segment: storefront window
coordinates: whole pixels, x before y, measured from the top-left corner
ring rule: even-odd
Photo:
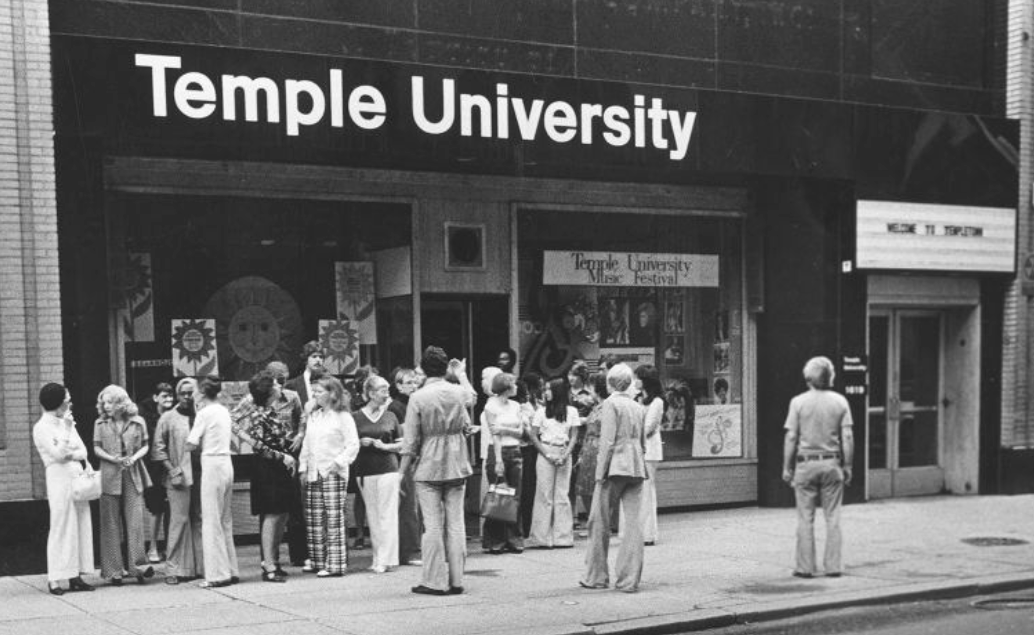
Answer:
[[[717,458],[745,456],[742,444],[743,308],[741,220],[688,214],[594,213],[527,210],[518,212],[518,274],[521,372],[534,372],[544,377],[563,376],[575,360],[585,360],[593,370],[609,359],[633,365],[652,364],[661,372],[666,409],[662,435],[666,458]]]
[[[175,376],[217,373],[227,382],[228,391],[242,397],[248,378],[274,360],[286,363],[292,376],[303,370],[302,345],[309,340],[322,340],[328,350],[327,365],[331,373],[347,379],[360,365],[373,364],[385,373],[397,365],[411,365],[413,345],[412,283],[410,262],[411,222],[409,205],[381,203],[208,196],[116,194],[109,205],[109,281],[118,371],[133,394],[144,395],[159,381],[174,381]]]

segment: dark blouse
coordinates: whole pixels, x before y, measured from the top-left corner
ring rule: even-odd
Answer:
[[[361,446],[357,457],[351,468],[351,473],[356,477],[372,476],[393,472],[399,469],[398,453],[379,449],[371,446]],[[387,444],[394,443],[401,437],[401,428],[398,420],[390,410],[385,410],[379,419],[375,422],[371,421],[363,410],[357,410],[353,414],[359,438],[368,437],[378,439]]]

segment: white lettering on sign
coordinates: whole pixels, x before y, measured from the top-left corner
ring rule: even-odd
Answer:
[[[514,137],[528,142],[544,138],[559,144],[576,142],[588,146],[601,142],[613,147],[629,146],[665,151],[672,161],[682,161],[688,156],[697,113],[667,107],[663,99],[634,94],[631,104],[573,103],[562,100],[531,99],[511,94],[508,83],[496,83],[494,95],[460,92],[454,79],[442,78],[433,88],[426,85],[423,76],[413,75],[410,82],[409,114],[419,131],[432,135],[455,133],[467,137],[511,139],[511,123],[515,124]],[[152,114],[160,118],[170,117],[169,88],[171,84],[174,112],[190,119],[205,119],[219,113],[224,121],[237,121],[242,104],[244,122],[283,124],[287,136],[298,136],[302,130],[322,124],[328,117],[331,128],[343,128],[347,121],[361,130],[377,130],[387,122],[390,107],[382,91],[366,83],[345,91],[343,70],[331,67],[324,77],[278,80],[225,73],[216,79],[193,69],[182,73],[183,59],[175,55],[135,54],[135,66],[150,70]]]
[[[550,285],[613,286],[640,287],[717,287],[719,283],[719,259],[718,255],[571,251],[544,251],[543,284]]]

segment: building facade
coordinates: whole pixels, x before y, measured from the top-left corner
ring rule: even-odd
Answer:
[[[1001,372],[1016,300],[1018,207],[1020,124],[1006,105],[1008,47],[1019,37],[1004,0],[907,5],[872,1],[481,2],[132,2],[50,2],[57,207],[16,211],[57,225],[60,284],[33,315],[53,326],[55,302],[61,306],[60,362],[84,420],[100,387],[114,381],[143,396],[157,380],[212,370],[237,383],[274,358],[296,365],[302,342],[320,337],[329,345],[334,373],[348,375],[361,363],[387,369],[412,363],[422,346],[436,342],[477,370],[507,346],[519,351],[521,372],[560,375],[578,358],[595,365],[604,356],[657,365],[671,393],[658,495],[663,507],[792,502],[779,478],[785,404],[803,388],[799,370],[813,354],[834,358],[853,408],[858,446],[851,500],[943,492],[969,494],[1032,486],[1002,477],[1009,381]],[[4,422],[23,456],[34,383],[62,373],[41,364],[27,387],[3,359],[4,398],[23,414]],[[15,500],[41,497],[40,475],[21,471]],[[1030,469],[1023,454],[1010,454],[1010,469]],[[0,469],[13,465],[10,442]]]

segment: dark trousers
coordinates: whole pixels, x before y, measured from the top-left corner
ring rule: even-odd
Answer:
[[[537,487],[537,470],[533,467],[537,465],[538,451],[534,445],[529,444],[521,447],[523,465],[528,465],[530,469],[522,471],[519,512],[522,532],[522,536],[529,536],[532,520],[532,515]]]
[[[504,472],[501,478],[496,475],[496,464],[494,448],[490,447],[484,464],[489,484],[505,484],[516,489],[516,497],[520,500],[522,492],[522,455],[519,446],[502,447],[502,456],[504,467]],[[512,524],[486,519],[484,523],[482,544],[484,549],[495,551],[504,549],[515,550],[523,550],[522,517],[519,509],[517,522]]]
[[[289,556],[290,562],[294,565],[301,565],[309,556],[307,542],[307,533],[303,503],[303,495],[302,484],[296,481],[297,488],[295,494],[290,503],[289,514],[286,527]]]

